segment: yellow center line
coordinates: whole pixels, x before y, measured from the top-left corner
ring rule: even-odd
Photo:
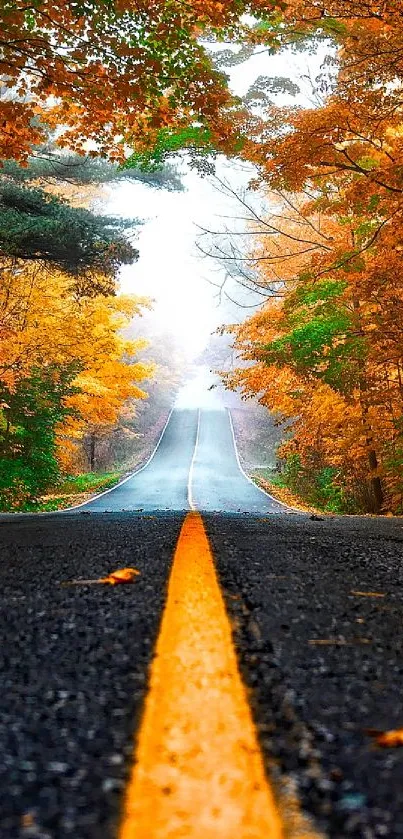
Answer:
[[[176,549],[161,628],[156,650],[131,778],[128,785],[119,839],[265,839],[282,839],[284,831],[272,791],[267,781],[245,690],[239,674],[230,627],[215,571],[211,552],[201,517],[198,513],[189,513],[184,522]]]

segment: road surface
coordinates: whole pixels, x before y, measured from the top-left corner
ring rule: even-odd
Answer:
[[[285,790],[294,789],[299,808],[313,820],[309,837],[372,839],[403,837],[403,748],[377,748],[371,731],[403,728],[402,599],[403,522],[399,519],[311,517],[289,512],[251,485],[238,466],[229,417],[218,405],[177,406],[150,465],[116,489],[70,513],[0,519],[0,604],[2,689],[0,695],[0,839],[108,839],[201,838],[200,830],[154,832],[153,818],[146,832],[121,833],[134,759],[154,681],[149,677],[165,604],[173,603],[165,644],[169,646],[157,709],[176,684],[170,662],[183,663],[183,677],[192,685],[192,675],[174,642],[181,597],[167,587],[172,567],[192,571],[194,562],[178,557],[179,536],[192,508],[201,510],[219,588],[222,593],[233,632],[237,659],[244,680],[267,776],[281,802]],[[204,670],[198,677],[199,698],[193,724],[214,723],[217,707],[215,684],[207,688],[214,648],[207,654],[202,645],[197,661]],[[134,585],[113,586],[80,582],[97,579],[126,566],[141,571]],[[218,832],[219,807],[214,807],[212,827],[201,839],[268,838],[267,833]],[[202,634],[205,597],[208,629],[214,612],[203,585],[194,596]],[[162,777],[160,802],[165,806],[175,789]],[[215,736],[207,736],[200,746],[214,753]],[[216,756],[221,783],[229,767]],[[185,641],[196,629],[191,618],[184,626]],[[227,670],[218,660],[214,674],[225,679]],[[176,731],[170,770],[175,766],[178,736]],[[236,738],[244,735],[236,722],[229,726]],[[203,781],[188,801],[203,796]],[[190,769],[197,763],[192,743]],[[185,547],[197,550],[194,543],[185,537]],[[287,839],[298,835],[288,826]]]
[[[173,410],[155,453],[147,466],[115,488],[82,506],[82,508],[92,512],[145,510],[150,511],[161,510],[178,511],[193,509],[208,511],[219,511],[264,514],[271,513],[291,513],[288,509],[263,492],[249,480],[241,470],[232,429],[231,415],[224,407],[189,409],[177,407]]]

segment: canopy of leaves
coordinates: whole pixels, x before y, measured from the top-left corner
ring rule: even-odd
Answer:
[[[271,208],[263,219],[253,216],[253,232],[257,240],[245,261],[255,270],[257,288],[269,297],[262,310],[240,326],[234,327],[235,344],[247,364],[229,380],[256,395],[270,408],[292,419],[294,436],[281,449],[291,464],[297,464],[298,481],[307,478],[318,487],[319,475],[362,511],[403,510],[402,452],[403,448],[403,296],[401,266],[403,234],[403,143],[402,139],[403,41],[403,6],[400,0],[372,0],[362,3],[351,0],[290,0],[278,17],[269,16],[251,31],[250,44],[266,39],[267,47],[297,43],[301,39],[332,38],[338,62],[328,61],[320,77],[314,81],[310,107],[276,107],[273,103],[261,108],[255,121],[249,120],[241,154],[257,165],[260,176],[255,182],[264,188]]]
[[[201,126],[187,126],[179,130],[168,128],[161,129],[156,134],[153,146],[133,153],[122,167],[123,171],[130,171],[139,167],[142,171],[154,175],[163,170],[166,158],[179,151],[188,150],[193,160],[211,155],[215,155],[216,151],[211,130]]]
[[[1,101],[0,158],[26,159],[32,145],[44,139],[43,124],[65,126],[65,144],[78,150],[90,139],[95,142],[100,153],[124,160],[124,140],[136,148],[145,143],[148,135],[170,125],[180,128],[196,124],[214,128],[218,143],[225,144],[231,126],[220,118],[231,100],[225,76],[216,68],[201,42],[202,36],[235,37],[242,31],[241,19],[244,14],[262,15],[273,10],[273,0],[195,0],[191,3],[180,0],[117,0],[76,2],[72,0],[36,0],[28,6],[23,0],[7,0],[0,8],[0,65],[5,91]]]

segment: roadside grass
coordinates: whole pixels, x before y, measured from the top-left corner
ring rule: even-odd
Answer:
[[[14,493],[8,483],[6,489],[10,490],[0,508],[0,512],[9,513],[51,512],[65,509],[88,501],[95,495],[114,486],[125,477],[133,473],[143,466],[153,454],[169,415],[169,409],[162,412],[156,421],[152,423],[146,431],[138,434],[130,456],[121,465],[107,471],[96,471],[83,473],[76,475],[64,475],[54,485],[49,487],[42,495],[39,494],[24,501],[22,496],[27,494],[26,487],[16,487]]]
[[[261,488],[278,500],[289,506],[305,512],[316,514],[323,511],[309,504],[292,492],[286,485],[286,477],[268,468],[258,467],[254,467],[250,474],[251,479]]]
[[[18,512],[48,512],[55,511],[69,507],[89,499],[92,495],[112,487],[122,478],[125,473],[122,469],[106,472],[93,472],[85,473],[75,476],[67,476],[51,490],[46,495],[34,500],[28,501],[22,506],[18,507]]]

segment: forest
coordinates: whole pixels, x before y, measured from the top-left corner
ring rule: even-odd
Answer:
[[[403,309],[401,269],[403,242],[403,9],[401,0],[192,0],[96,0],[6,0],[0,11],[0,271],[0,508],[37,509],[38,498],[63,481],[104,466],[104,485],[114,478],[116,463],[126,461],[148,391],[156,397],[148,422],[156,423],[168,406],[182,367],[166,340],[146,334],[150,344],[146,351],[139,317],[151,301],[118,293],[119,268],[138,260],[135,236],[141,217],[141,205],[131,221],[108,216],[99,210],[104,186],[124,178],[148,183],[150,189],[182,189],[176,159],[209,177],[221,155],[254,167],[249,191],[265,196],[265,213],[246,211],[248,244],[244,252],[225,251],[223,261],[261,295],[262,304],[239,324],[228,327],[238,359],[237,367],[223,375],[226,385],[260,401],[286,428],[279,454],[282,481],[307,502],[334,513],[403,513]],[[275,100],[278,93],[294,94],[291,80],[260,76],[243,99],[232,94],[228,69],[261,52],[269,57],[288,52],[324,55],[309,102],[287,105]]]
[[[258,287],[268,296],[259,310],[233,331],[237,349],[244,364],[229,377],[230,383],[257,397],[288,424],[281,452],[284,483],[308,501],[332,512],[403,512],[402,265],[403,41],[403,7],[399,2],[359,3],[341,2],[288,3],[279,37],[286,42],[308,37],[330,37],[335,47],[316,82],[314,107],[268,107],[245,142],[244,154],[258,166],[257,185],[265,191],[268,203],[267,216],[251,218],[252,242],[249,265],[257,276]]]

